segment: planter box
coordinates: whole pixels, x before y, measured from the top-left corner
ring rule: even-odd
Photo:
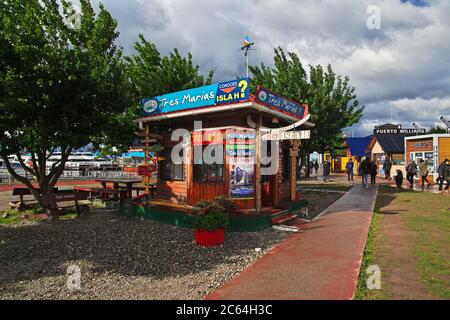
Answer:
[[[224,242],[224,229],[218,229],[220,230],[212,231],[203,231],[195,230],[194,235],[196,244],[200,246],[203,246],[208,247],[222,245]]]

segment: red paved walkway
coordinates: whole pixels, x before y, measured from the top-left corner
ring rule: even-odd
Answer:
[[[63,181],[57,182],[56,186],[65,186],[80,185],[84,185],[99,184],[94,181],[96,180],[70,180],[68,181]],[[24,187],[26,186],[20,183],[15,183],[17,184],[10,184],[12,185],[4,184],[0,185],[0,192],[12,191],[15,188],[20,187]],[[37,186],[37,183],[33,183],[34,186]]]
[[[303,232],[295,234],[275,248],[222,287],[208,295],[205,299],[269,299],[353,299],[362,257],[377,193],[377,187],[372,187],[366,190],[359,184],[326,210],[323,215],[309,224],[302,226]]]

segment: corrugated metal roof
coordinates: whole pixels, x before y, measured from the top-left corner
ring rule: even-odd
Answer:
[[[398,134],[378,134],[374,136],[382,148],[385,152],[386,153],[404,153],[405,151],[405,137],[414,136],[417,134],[402,134],[396,133]]]

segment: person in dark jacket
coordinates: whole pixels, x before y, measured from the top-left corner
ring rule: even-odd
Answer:
[[[317,176],[319,167],[318,161],[315,161],[314,166],[315,173]]]
[[[323,172],[324,182],[327,182],[327,178],[330,174],[331,168],[330,162],[326,160],[325,160],[323,164]]]
[[[400,191],[402,186],[402,184],[404,177],[403,179],[403,174],[401,170],[396,170],[397,174],[394,178],[395,181],[397,186],[398,191]]]
[[[371,161],[370,170],[371,183],[372,185],[376,184],[376,180],[377,172],[378,170],[377,165],[375,161]]]
[[[410,188],[412,189],[414,185],[414,177],[416,174],[417,170],[417,166],[415,162],[410,160],[408,163],[408,164],[405,169],[405,170],[407,174],[407,180],[408,180],[410,184]]]
[[[442,193],[442,188],[445,180],[446,184],[445,191],[448,192],[450,187],[450,164],[449,159],[445,159],[445,160],[439,167],[438,172],[439,178],[438,176],[439,186],[439,192]]]
[[[385,176],[386,180],[391,180],[391,174],[390,174],[392,166],[392,163],[389,157],[388,156],[384,162],[383,167],[384,173],[385,171]]]
[[[354,180],[354,163],[352,159],[353,158],[350,158],[346,165],[346,170],[348,178],[348,182],[350,183],[351,181],[353,184]]]
[[[362,175],[362,181],[365,188],[368,188],[368,180],[370,175],[371,169],[371,162],[369,157],[365,157],[360,166],[361,171]]]

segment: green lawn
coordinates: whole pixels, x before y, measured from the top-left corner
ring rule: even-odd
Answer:
[[[393,288],[394,284],[389,282],[389,272],[415,272],[413,276],[421,281],[421,285],[430,297],[450,299],[450,196],[437,194],[405,191],[399,193],[393,188],[386,186],[380,186],[376,204],[363,259],[356,295],[356,299],[387,299],[405,296],[414,298],[414,292],[400,292],[408,289],[408,284]],[[379,264],[385,276],[381,290],[368,290],[365,285],[368,276],[365,272],[368,266],[373,264]],[[402,240],[402,243],[393,243],[389,242],[394,232],[397,240],[399,236],[398,230],[407,234]],[[408,268],[395,260],[395,255],[399,255],[404,259],[409,259],[413,266]],[[400,228],[395,231],[397,226]]]

